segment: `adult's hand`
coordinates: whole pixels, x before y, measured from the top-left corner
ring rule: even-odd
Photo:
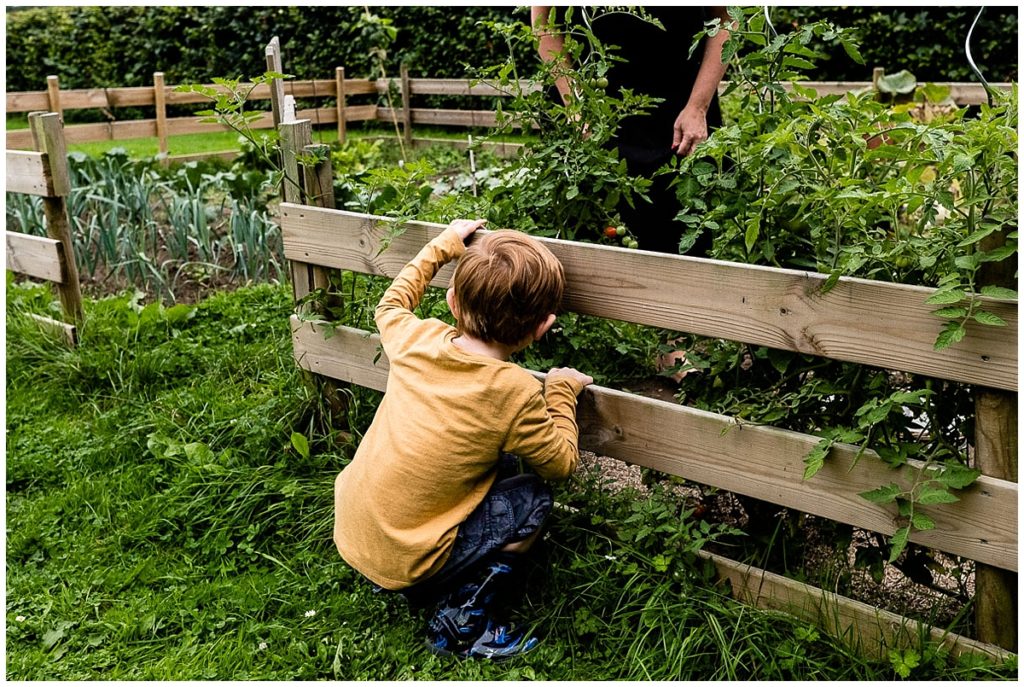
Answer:
[[[708,130],[706,116],[706,111],[696,106],[688,105],[679,113],[674,123],[672,149],[678,156],[686,156],[693,152],[694,148],[708,138]]]

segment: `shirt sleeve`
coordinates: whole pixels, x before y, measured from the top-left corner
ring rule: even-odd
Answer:
[[[521,457],[544,479],[560,480],[569,477],[575,470],[579,459],[578,440],[578,427],[576,421],[576,397],[583,387],[567,377],[556,377],[547,379],[543,392],[539,391],[531,398],[516,419],[504,450]]]
[[[404,329],[418,321],[413,311],[419,304],[427,287],[442,266],[451,261],[460,257],[466,251],[463,242],[454,230],[447,229],[421,249],[417,256],[404,267],[383,295],[375,310],[375,320],[383,343],[400,339]]]

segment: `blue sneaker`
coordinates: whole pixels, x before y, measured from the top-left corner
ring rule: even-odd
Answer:
[[[461,658],[484,658],[494,660],[501,660],[524,654],[537,646],[540,640],[534,636],[527,636],[524,631],[505,624],[500,624],[488,619],[483,633],[472,640],[467,641],[461,637],[453,637],[449,632],[433,633],[427,639],[428,649],[435,654],[445,656],[455,656]]]
[[[497,562],[490,565],[484,570],[485,576],[480,582],[466,584],[442,600],[427,623],[428,632],[427,645],[434,654],[495,659],[507,658],[524,653],[534,648],[540,641],[535,637],[527,637],[524,631],[515,629],[510,625],[494,621],[491,612],[501,587],[507,586],[513,569],[507,564]]]

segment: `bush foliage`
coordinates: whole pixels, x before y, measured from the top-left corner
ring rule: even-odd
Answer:
[[[261,72],[265,62],[263,47],[275,34],[283,43],[288,71],[300,78],[328,78],[339,65],[351,76],[362,77],[373,73],[370,51],[376,44],[365,22],[360,21],[366,10],[361,6],[62,6],[21,9],[7,13],[7,90],[12,91],[43,90],[47,75],[56,74],[67,88],[138,86],[150,85],[154,71],[165,71],[167,83],[208,82],[211,76],[247,76]],[[820,80],[862,80],[869,77],[871,67],[880,66],[890,73],[906,68],[923,81],[975,80],[964,55],[964,39],[977,11],[972,7],[846,7],[773,8],[771,18],[779,31],[823,18],[859,31],[866,65],[857,65],[839,50],[818,67]],[[527,20],[525,10],[506,6],[462,7],[456,12],[440,6],[389,6],[370,9],[398,31],[385,63],[389,73],[397,73],[400,62],[409,61],[414,76],[463,77],[465,64],[488,65],[505,61],[505,49],[479,21]],[[1016,79],[1017,14],[1015,8],[987,8],[980,18],[972,42],[973,57],[989,82]],[[519,62],[539,65],[539,60],[531,59]]]

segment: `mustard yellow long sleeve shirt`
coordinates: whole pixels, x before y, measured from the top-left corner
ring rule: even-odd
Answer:
[[[454,231],[447,230],[427,245],[398,275],[377,306],[375,317],[390,370],[385,396],[351,463],[336,477],[334,540],[343,559],[367,578],[386,589],[402,589],[433,575],[445,564],[460,525],[481,502],[493,484],[500,450],[516,454],[545,479],[565,479],[575,470],[578,459],[578,430],[575,419],[576,397],[583,387],[568,377],[550,375],[544,385],[516,364],[463,351],[453,344],[457,329],[437,319],[421,320],[412,312],[440,266],[463,255],[464,243]]]

